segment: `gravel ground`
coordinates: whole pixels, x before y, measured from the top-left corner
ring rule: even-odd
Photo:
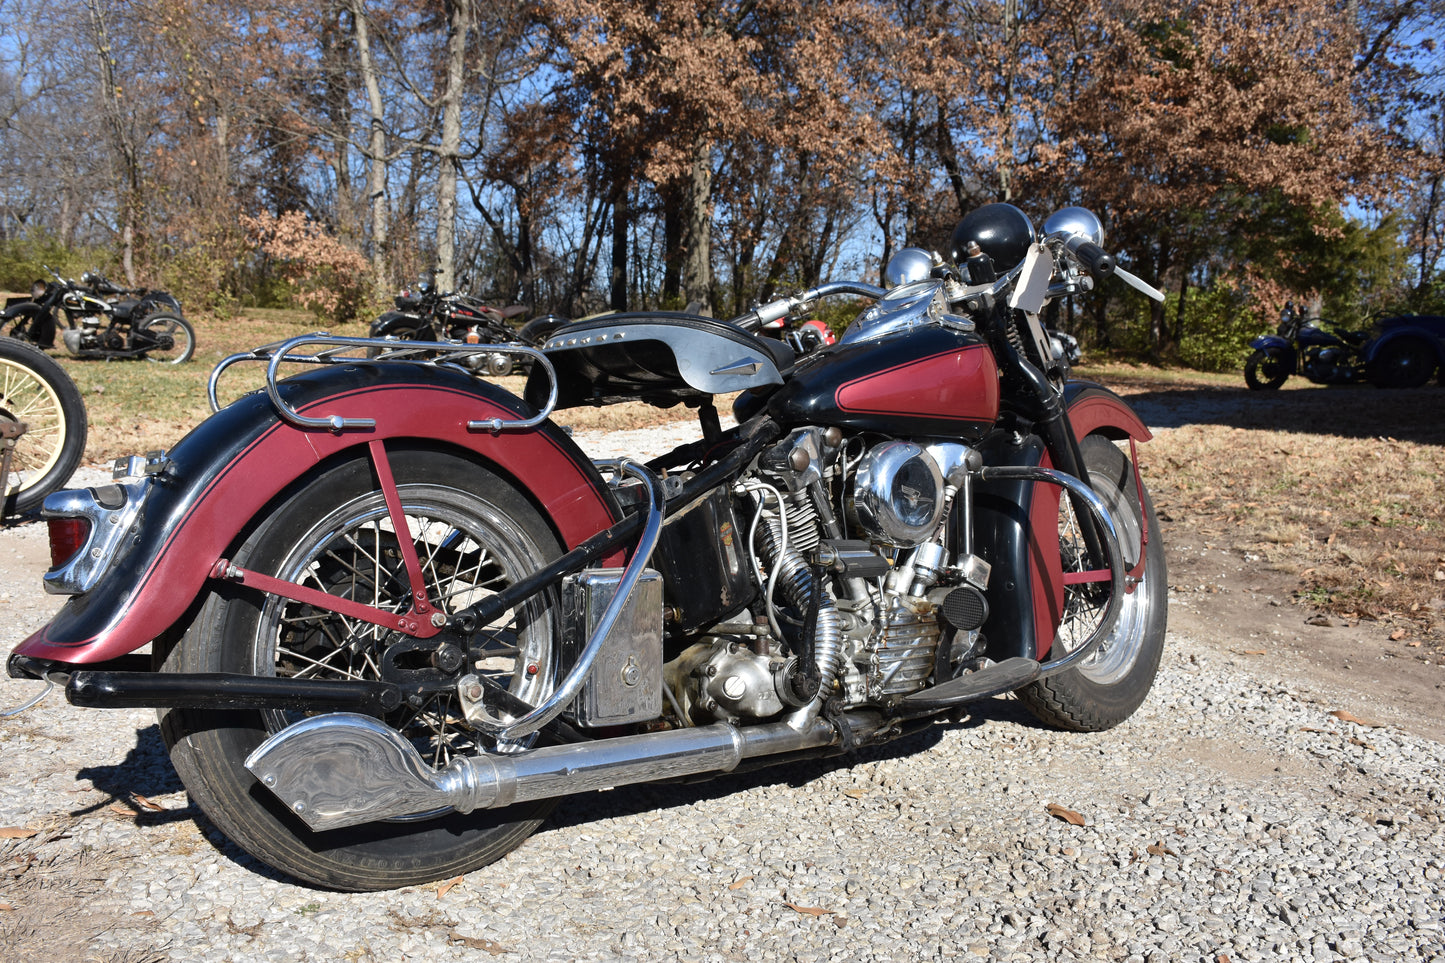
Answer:
[[[971,717],[858,756],[687,786],[637,787],[573,799],[510,857],[453,883],[378,894],[339,894],[292,885],[229,844],[191,807],[165,756],[152,712],[75,710],[55,695],[21,716],[0,720],[0,754],[10,778],[0,781],[0,960],[695,960],[904,961],[936,959],[1194,961],[1445,960],[1444,745],[1360,717],[1318,689],[1262,677],[1215,639],[1172,632],[1154,692],[1134,718],[1110,733],[1075,735],[1041,729],[1010,699],[984,702]],[[45,549],[40,525],[0,531],[0,650],[7,650],[47,619],[55,601],[35,591]],[[0,680],[0,706],[16,706],[36,690],[36,684]],[[619,440],[613,449],[639,446],[640,435]]]

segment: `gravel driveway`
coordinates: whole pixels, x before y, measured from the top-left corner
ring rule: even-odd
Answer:
[[[1040,729],[1009,699],[980,704],[974,716],[846,761],[836,760],[687,786],[637,787],[573,799],[516,853],[455,883],[379,894],[339,894],[292,885],[231,846],[199,816],[170,768],[151,711],[74,710],[56,695],[0,726],[0,960],[702,960],[1027,960],[1234,961],[1445,960],[1444,745],[1383,725],[1311,688],[1262,676],[1221,639],[1174,630],[1155,690],[1135,717],[1111,733],[1076,735]],[[32,524],[0,531],[0,649],[6,652],[45,620],[56,604],[37,590],[46,555],[43,528]],[[20,704],[38,685],[0,679],[0,708]],[[601,456],[642,444],[630,437],[585,447]]]

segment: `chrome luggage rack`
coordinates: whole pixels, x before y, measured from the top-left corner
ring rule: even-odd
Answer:
[[[217,390],[221,374],[233,365],[243,362],[267,362],[265,390],[281,418],[297,428],[327,430],[338,433],[347,429],[367,429],[375,427],[375,420],[368,418],[346,418],[339,415],[311,417],[300,414],[282,398],[278,385],[278,370],[283,363],[306,364],[373,364],[385,362],[404,362],[425,367],[449,366],[476,376],[476,372],[460,362],[467,356],[498,353],[529,357],[546,371],[550,384],[548,399],[538,414],[528,419],[510,420],[497,418],[467,421],[467,429],[493,431],[531,429],[546,420],[555,408],[558,395],[556,371],[543,353],[533,348],[515,344],[476,344],[333,336],[325,332],[315,332],[262,346],[223,358],[211,373],[208,384],[208,399],[213,412],[220,411]],[[313,353],[296,353],[301,346],[311,347]]]

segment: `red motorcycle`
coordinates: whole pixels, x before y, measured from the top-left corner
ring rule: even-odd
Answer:
[[[1150,691],[1164,641],[1167,597],[1163,545],[1136,455],[1150,431],[1116,394],[1065,377],[1039,318],[1048,300],[1085,291],[1115,268],[1093,214],[1066,208],[1036,228],[1017,207],[989,204],[957,225],[950,263],[913,249],[890,264],[887,288],[842,281],[768,303],[729,322],[678,313],[618,314],[562,326],[539,348],[308,336],[226,360],[266,362],[268,387],[225,406],[166,454],[135,461],[121,484],[53,495],[46,504],[56,559],[45,585],[70,601],[8,659],[11,676],[60,681],[74,705],[157,708],[177,773],[213,823],[254,856],[306,882],[356,891],[409,885],[473,870],[517,847],[564,795],[655,780],[702,777],[884,743],[1007,691],[1051,726],[1102,731],[1127,719]],[[637,400],[696,407],[700,438],[650,461],[593,461],[548,417],[559,408]],[[835,295],[875,299],[836,342],[799,358],[787,343],[752,333]],[[523,398],[476,378],[461,360],[493,350],[533,362]],[[722,428],[714,398],[736,392],[736,427]],[[311,371],[280,381],[280,366],[311,361]]]

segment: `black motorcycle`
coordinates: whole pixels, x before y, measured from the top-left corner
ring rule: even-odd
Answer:
[[[1279,388],[1291,374],[1301,374],[1315,384],[1347,384],[1365,381],[1366,371],[1363,349],[1371,337],[1368,331],[1348,331],[1332,326],[1327,331],[1321,319],[1307,319],[1292,301],[1286,303],[1276,334],[1261,336],[1250,343],[1255,350],[1246,363],[1244,372],[1247,385],[1254,390],[1271,390]]]
[[[496,309],[465,293],[439,291],[433,284],[422,282],[416,293],[404,292],[394,299],[395,309],[380,316],[370,327],[369,336],[373,338],[392,338],[405,341],[443,341],[472,344],[505,343],[519,341],[519,332],[508,322],[528,312],[526,305],[514,305]],[[493,376],[510,375],[517,359],[509,354],[495,352],[468,356],[467,362],[480,373]]]
[[[54,360],[34,348],[15,339],[0,337],[0,515],[20,514],[38,507],[47,495],[68,481],[82,459],[86,442],[87,418],[82,396],[73,381]]]
[[[191,359],[195,349],[195,332],[183,315],[179,301],[164,291],[122,288],[98,273],[86,272],[79,282],[66,279],[47,266],[55,281],[35,281],[30,299],[11,303],[0,316],[0,325],[13,322],[8,332],[11,337],[52,349],[57,328],[57,311],[66,323],[59,331],[63,345],[73,357],[106,359],[139,358],[176,365]]]

